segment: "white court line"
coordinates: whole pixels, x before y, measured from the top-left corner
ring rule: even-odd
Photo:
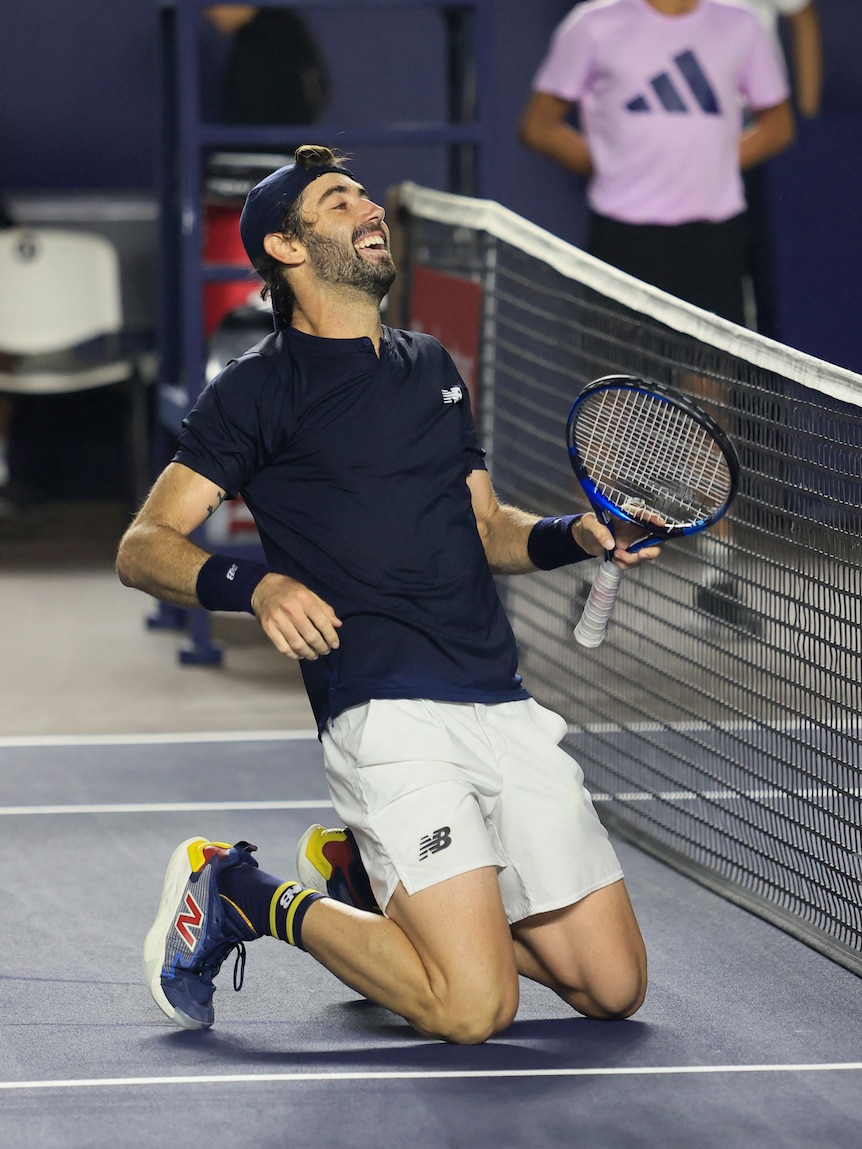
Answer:
[[[601,1067],[461,1071],[457,1070],[348,1071],[284,1073],[247,1073],[243,1074],[55,1080],[0,1082],[0,1090],[15,1091],[34,1089],[81,1089],[175,1085],[192,1085],[350,1081],[481,1079],[487,1080],[519,1078],[704,1075],[725,1074],[833,1072],[862,1071],[862,1062],[834,1063],[697,1066]]]
[[[207,731],[176,733],[158,733],[83,735],[18,735],[0,736],[0,748],[68,746],[195,744],[217,743],[319,740],[316,728],[258,731]],[[790,722],[758,724],[750,721],[736,722],[731,721],[715,725],[694,720],[680,723],[647,722],[626,724],[569,724],[568,731],[569,735],[672,732],[683,733],[701,732],[716,729],[732,732],[765,728],[790,733],[800,729],[809,729],[806,723]],[[862,724],[858,720],[839,724],[834,728],[843,732],[856,732],[862,728]]]
[[[318,734],[315,728],[302,729],[255,731],[235,731],[85,735],[16,735],[0,736],[0,749],[20,747],[142,745],[284,741],[318,741]],[[672,732],[689,733],[720,729],[728,732],[761,729],[776,729],[785,733],[808,728],[806,723],[756,723],[749,721],[712,724],[697,720],[677,723],[648,722],[624,724],[569,724],[568,731],[569,735]],[[858,720],[839,724],[834,728],[843,732],[856,732],[862,728],[862,724]]]
[[[279,741],[319,740],[316,729],[294,730],[280,731],[232,731],[134,734],[7,736],[0,737],[0,748],[58,746],[143,745]]]
[[[266,800],[244,801],[37,805],[0,807],[0,816],[122,814],[215,812],[220,811],[255,811],[329,809],[333,803],[326,798],[303,800]],[[696,792],[692,791],[593,793],[593,801],[597,803],[666,801],[671,802],[708,800],[739,801],[744,799],[782,801],[798,798],[808,800],[862,796],[862,789],[838,790],[827,788],[808,788],[789,791],[768,789],[737,791],[729,790]]]
[[[169,813],[176,812],[274,810],[298,810],[331,808],[331,802],[328,798],[327,799],[295,800],[165,803],[63,805],[43,806],[18,806],[0,807],[0,816],[86,814]]]

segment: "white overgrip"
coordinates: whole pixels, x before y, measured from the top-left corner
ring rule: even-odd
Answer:
[[[574,637],[579,644],[586,647],[597,647],[602,643],[622,577],[622,570],[608,560],[603,560],[598,568],[580,620],[574,629]]]

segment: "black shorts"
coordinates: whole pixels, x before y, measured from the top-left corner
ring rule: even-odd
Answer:
[[[587,251],[598,258],[679,298],[742,325],[746,324],[742,283],[743,279],[746,230],[744,213],[722,222],[698,221],[671,226],[625,223],[592,212],[588,232]]]

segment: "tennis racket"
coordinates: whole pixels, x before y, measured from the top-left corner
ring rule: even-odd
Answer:
[[[688,398],[662,385],[631,376],[606,376],[588,385],[576,398],[567,421],[567,444],[571,464],[595,513],[612,529],[614,519],[644,525],[646,534],[629,547],[631,553],[669,538],[691,535],[710,527],[724,515],[735,496],[739,478],[739,462],[733,445],[716,421]],[[595,648],[603,641],[623,571],[613,564],[609,553],[599,567],[574,636],[581,645]]]

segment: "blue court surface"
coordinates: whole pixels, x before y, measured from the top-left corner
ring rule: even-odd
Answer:
[[[862,1143],[862,979],[621,841],[617,844],[651,958],[651,990],[640,1013],[626,1022],[594,1022],[572,1014],[548,991],[524,981],[520,1014],[508,1032],[480,1047],[459,1048],[419,1037],[397,1017],[359,998],[308,957],[268,938],[249,946],[243,991],[233,993],[230,958],[218,978],[215,1027],[206,1033],[181,1032],[160,1013],[142,982],[140,949],[158,902],[164,867],[175,844],[192,835],[256,842],[264,868],[291,876],[295,841],[312,820],[332,824],[317,741],[302,734],[81,740],[0,740],[0,820],[4,840],[2,934],[0,938],[0,1145],[14,1149],[86,1149],[218,1145],[370,1149],[498,1147],[800,1149],[814,1146],[847,1149]]]

